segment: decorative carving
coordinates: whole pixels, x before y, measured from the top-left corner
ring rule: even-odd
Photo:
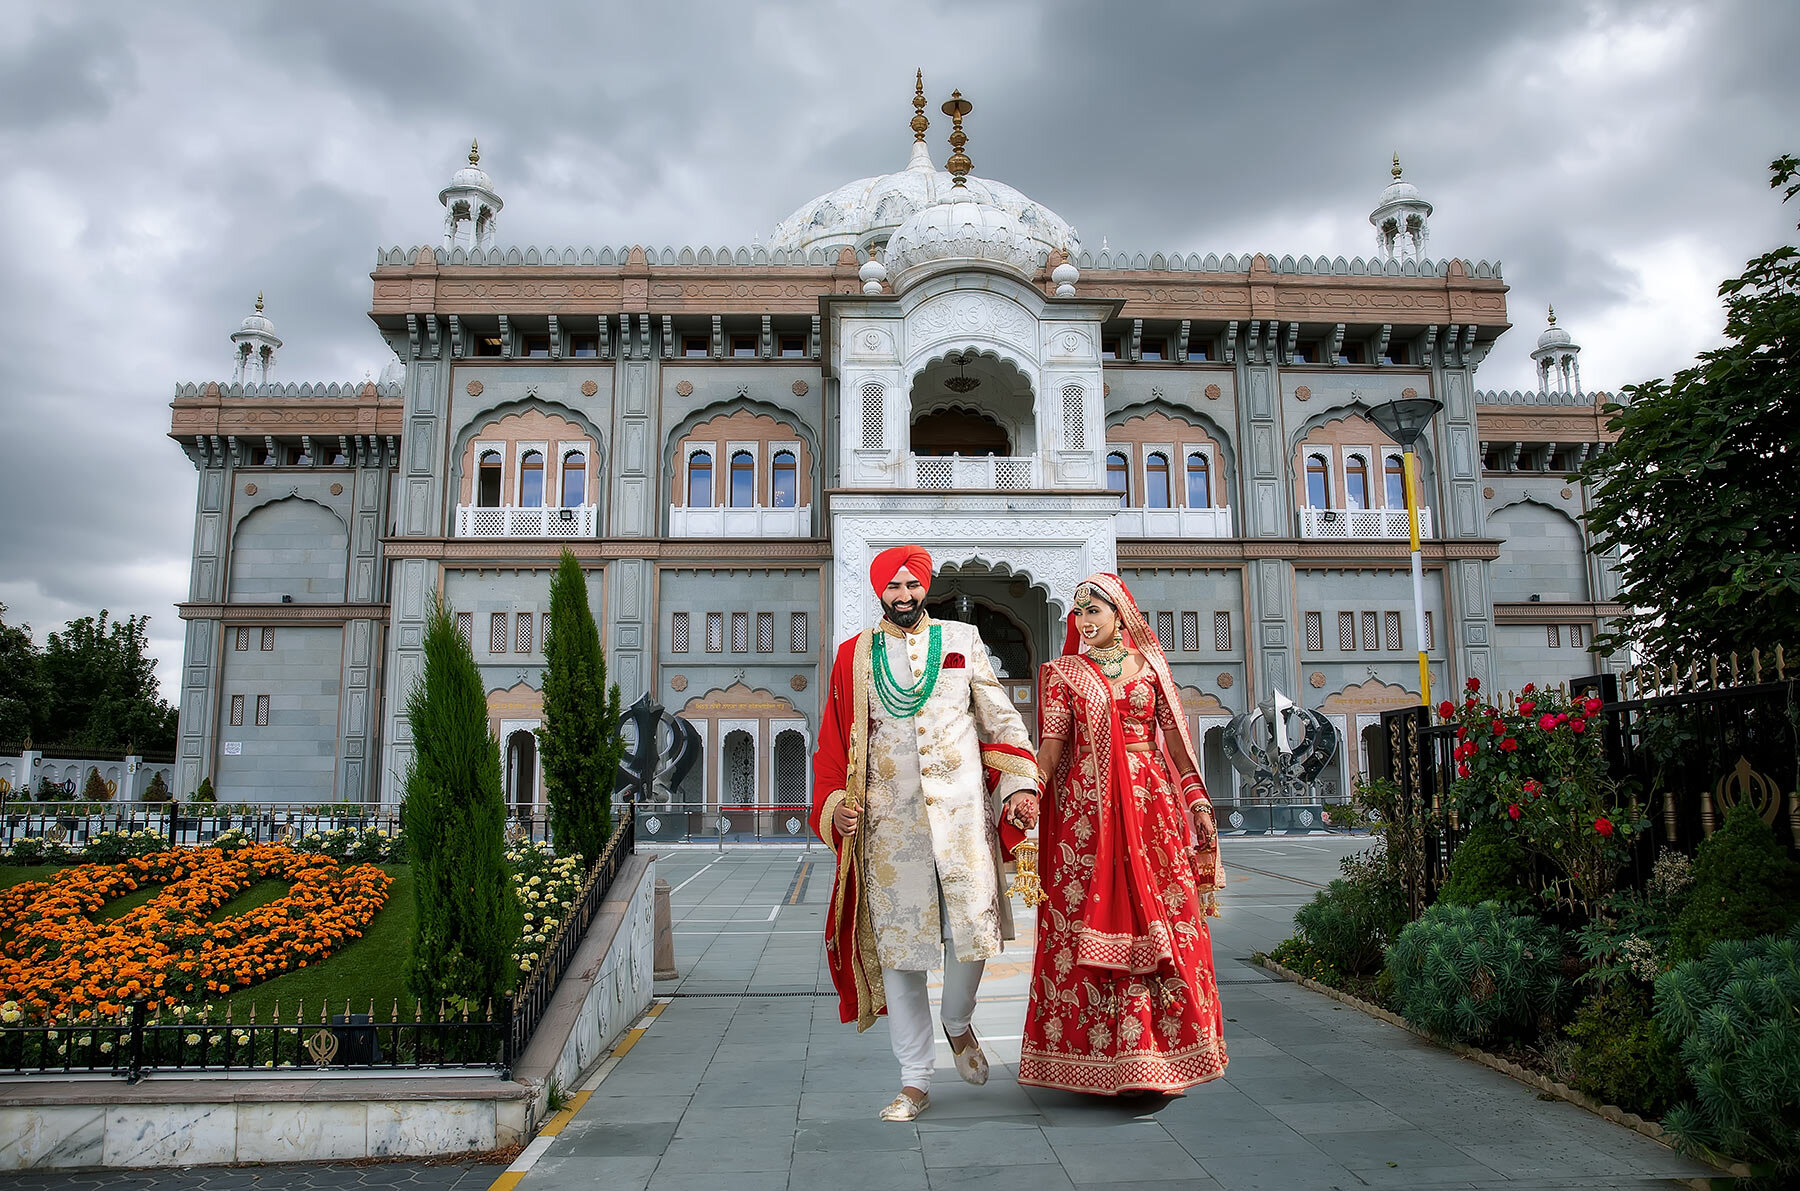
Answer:
[[[1222,672],[1217,675],[1215,680],[1217,685],[1222,689],[1230,689],[1234,684],[1235,679],[1233,674],[1229,672]]]
[[[1110,396],[1111,389],[1109,383],[1103,383],[1103,396]]]
[[[678,692],[682,692],[687,689],[688,683],[686,676],[679,674],[675,674],[670,680],[669,684],[672,690]]]
[[[321,1068],[328,1067],[338,1051],[339,1041],[334,1031],[327,1029],[319,1029],[306,1038],[304,1046],[312,1060]]]
[[[1495,496],[1495,489],[1490,486],[1483,488],[1483,493],[1484,499],[1492,500]]]
[[[254,483],[246,483],[244,490],[245,495],[250,496],[254,496],[258,491],[258,486]]]
[[[1572,498],[1573,494],[1572,489],[1564,486],[1560,493],[1562,499],[1567,500]]]
[[[472,397],[479,396],[484,390],[484,384],[478,379],[473,379],[469,381],[465,387],[467,394]]]
[[[1410,386],[1402,389],[1401,397],[1407,399],[1416,398],[1418,395],[1416,389]]]
[[[1309,386],[1302,385],[1295,388],[1295,396],[1297,400],[1306,401],[1310,399],[1312,392]]]
[[[1326,677],[1322,672],[1314,671],[1309,675],[1308,682],[1315,689],[1322,689],[1326,683]]]
[[[580,387],[580,392],[585,396],[591,397],[597,394],[598,388],[597,383],[591,379],[583,381]]]
[[[790,687],[796,692],[803,692],[807,687],[809,682],[805,674],[794,674],[790,680]]]
[[[693,391],[693,386],[690,381],[683,379],[676,384],[675,389],[678,395],[685,397],[691,395]]]
[[[329,490],[331,495],[336,496],[341,496],[343,492],[343,485],[340,483],[333,483]]]
[[[1024,347],[1035,345],[1036,320],[1014,301],[998,294],[985,292],[956,292],[927,300],[908,319],[909,331],[923,332],[920,342],[929,343],[939,339],[969,334],[982,334],[1005,339]]]
[[[807,394],[809,390],[809,386],[807,381],[802,378],[793,382],[791,390],[795,396],[803,396]]]
[[[1747,801],[1765,823],[1773,826],[1781,801],[1780,790],[1773,781],[1753,768],[1746,756],[1741,755],[1736,765],[1715,784],[1716,804],[1720,814],[1728,812],[1740,802]]]
[[[1219,385],[1215,384],[1208,384],[1204,390],[1204,396],[1210,400],[1219,400],[1222,394],[1222,391]]]

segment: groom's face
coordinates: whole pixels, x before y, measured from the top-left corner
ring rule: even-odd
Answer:
[[[903,629],[910,628],[919,621],[924,611],[925,583],[905,568],[900,568],[880,595],[887,620]]]

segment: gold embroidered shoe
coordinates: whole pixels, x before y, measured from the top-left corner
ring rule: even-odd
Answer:
[[[915,1100],[903,1090],[890,1104],[882,1109],[878,1115],[881,1120],[891,1122],[909,1122],[915,1119],[929,1107],[929,1093],[923,1093],[920,1099]]]
[[[981,1086],[987,1082],[989,1075],[989,1064],[971,1025],[967,1032],[967,1041],[961,1051],[957,1051],[955,1042],[945,1029],[946,1039],[950,1046],[954,1063],[959,1074],[964,1081],[972,1085]]]

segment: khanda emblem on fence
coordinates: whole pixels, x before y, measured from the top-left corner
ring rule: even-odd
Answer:
[[[636,802],[651,798],[665,798],[679,787],[700,756],[700,739],[693,726],[683,719],[669,714],[647,692],[620,716],[627,740],[627,750],[618,770],[617,787],[621,800]]]
[[[1715,799],[1721,814],[1728,812],[1740,802],[1747,801],[1765,822],[1773,827],[1780,805],[1780,791],[1772,780],[1754,769],[1746,756],[1741,755],[1736,766],[1721,777],[1715,788]]]
[[[1335,757],[1339,735],[1330,721],[1316,711],[1301,706],[1276,690],[1268,700],[1232,718],[1223,735],[1223,751],[1232,765],[1250,781],[1254,795],[1270,800],[1297,800]]]

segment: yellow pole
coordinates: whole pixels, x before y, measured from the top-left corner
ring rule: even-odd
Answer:
[[[1422,704],[1431,707],[1430,679],[1426,646],[1418,495],[1415,471],[1416,459],[1409,445],[1403,449],[1405,499],[1408,513],[1413,596],[1415,619],[1415,638],[1418,644],[1418,662]]]

